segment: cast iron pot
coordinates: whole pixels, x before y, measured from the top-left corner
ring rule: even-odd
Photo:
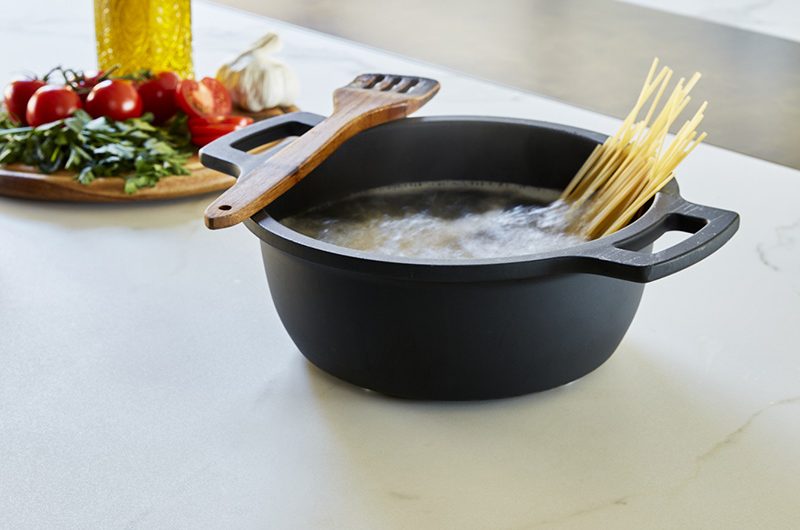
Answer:
[[[722,246],[738,229],[738,214],[684,201],[674,181],[661,191],[635,222],[610,236],[558,251],[509,258],[451,261],[389,257],[334,246],[300,234],[280,224],[279,219],[314,205],[369,188],[400,183],[445,180],[475,180],[509,182],[562,190],[596,144],[606,139],[600,134],[556,124],[516,119],[469,117],[433,117],[401,120],[358,133],[289,192],[247,221],[248,228],[259,238],[272,299],[286,329],[303,355],[322,370],[361,387],[404,398],[455,400],[499,398],[544,390],[578,379],[601,365],[616,349],[634,317],[646,282],[665,277],[701,260]],[[324,119],[312,113],[295,113],[266,120],[231,134],[203,148],[200,158],[205,166],[242,178],[287,143],[255,156],[246,150],[289,136],[298,136]],[[651,254],[652,242],[669,229],[692,233],[687,239],[663,251]]]

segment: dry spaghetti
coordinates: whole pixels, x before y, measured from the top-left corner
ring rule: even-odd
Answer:
[[[687,120],[668,143],[667,138],[670,128],[692,99],[688,95],[701,76],[696,72],[687,83],[684,77],[679,80],[659,110],[658,105],[666,91],[674,71],[665,66],[656,74],[659,62],[657,57],[653,62],[636,103],[615,135],[596,147],[561,195],[561,199],[570,205],[570,229],[589,239],[595,239],[614,232],[627,225],[642,207],[665,185],[673,178],[675,168],[706,136],[705,132],[698,134],[696,129],[702,120],[707,103],[702,104],[691,119]],[[638,116],[647,108],[643,120]]]

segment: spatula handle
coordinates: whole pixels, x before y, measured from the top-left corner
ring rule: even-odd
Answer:
[[[377,108],[369,101],[364,102],[356,99],[351,102],[340,102],[331,116],[292,142],[246,175],[241,175],[235,184],[213,202],[205,211],[205,224],[212,229],[225,228],[242,222],[281,195],[314,169],[346,140],[361,131],[377,124],[406,116],[406,105],[381,106]]]

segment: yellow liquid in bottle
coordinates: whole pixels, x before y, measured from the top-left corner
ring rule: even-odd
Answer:
[[[168,70],[174,71],[182,78],[193,77],[191,41],[191,11],[190,0],[95,0],[95,24],[97,44],[98,65],[101,70],[107,70],[118,65],[117,74],[128,74],[144,68],[157,72]]]

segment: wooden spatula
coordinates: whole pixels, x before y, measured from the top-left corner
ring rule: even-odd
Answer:
[[[211,229],[225,228],[242,222],[280,196],[308,174],[330,155],[346,140],[361,131],[380,124],[402,118],[417,110],[437,93],[440,85],[437,81],[424,78],[382,74],[365,74],[359,76],[348,85],[334,91],[334,111],[332,115],[295,140],[248,174],[240,176],[236,183],[205,209],[205,223]]]

